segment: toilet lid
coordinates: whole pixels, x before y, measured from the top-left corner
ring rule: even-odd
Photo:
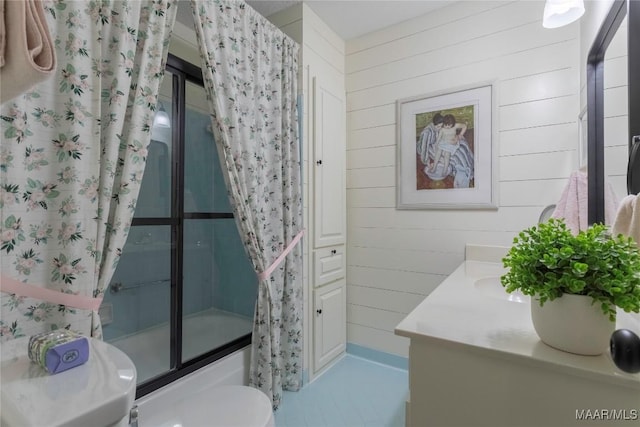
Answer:
[[[1,381],[1,422],[3,426],[71,426],[110,425],[127,416],[135,398],[136,382],[136,372],[134,364],[122,351],[111,345],[89,337],[90,351],[89,360],[83,365],[52,375],[30,361],[27,354],[29,336],[9,341],[2,344]]]
[[[209,427],[224,426],[260,427],[273,426],[273,414],[270,400],[262,391],[246,386],[217,386],[204,389],[196,394],[190,395],[172,404],[167,410],[146,415],[143,411],[140,415],[140,424],[145,425],[152,425],[158,427],[172,427],[178,425],[186,427],[198,427],[205,426]]]

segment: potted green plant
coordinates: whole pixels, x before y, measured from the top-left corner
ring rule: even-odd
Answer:
[[[620,235],[611,237],[606,226],[597,223],[573,236],[562,219],[550,220],[522,231],[514,240],[513,245],[502,261],[508,272],[501,277],[501,283],[509,293],[519,290],[523,294],[531,296],[531,313],[534,327],[542,341],[556,348],[574,353],[592,355],[601,354],[607,347],[611,334],[615,328],[616,306],[627,312],[639,313],[640,309],[640,252],[633,239]]]

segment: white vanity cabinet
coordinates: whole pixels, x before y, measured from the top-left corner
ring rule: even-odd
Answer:
[[[608,351],[599,356],[581,356],[557,350],[541,342],[532,326],[529,297],[514,299],[500,286],[499,277],[505,272],[501,263],[468,261],[457,269],[396,327],[396,334],[410,338],[409,361],[410,396],[406,408],[406,426],[489,426],[493,427],[540,426],[591,426],[638,425],[640,421],[640,374],[625,373],[615,366]],[[640,318],[618,310],[617,327],[640,331]]]

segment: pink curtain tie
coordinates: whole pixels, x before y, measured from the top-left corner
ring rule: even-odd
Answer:
[[[302,237],[305,230],[302,230],[297,234],[291,242],[285,249],[281,255],[271,264],[271,266],[261,273],[258,274],[258,278],[260,281],[265,280],[270,277],[272,273],[285,258],[289,253],[296,245]]]
[[[28,297],[46,301],[52,303],[82,309],[97,311],[101,304],[102,298],[96,298],[64,293],[20,282],[14,279],[4,276],[0,276],[0,291],[11,294],[15,294],[20,297]]]

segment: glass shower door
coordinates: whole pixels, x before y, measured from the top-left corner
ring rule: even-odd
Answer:
[[[172,164],[172,74],[167,72],[162,84],[149,146],[147,154],[147,161],[132,225],[117,268],[105,295],[101,310],[104,339],[124,351],[136,365],[138,383],[142,383],[171,369],[170,343],[171,283],[172,226],[171,212]]]
[[[132,226],[119,264],[105,297],[101,313],[105,339],[120,348],[132,358],[138,371],[138,398],[170,382],[249,344],[257,291],[257,279],[243,246],[229,202],[216,147],[210,127],[211,118],[199,68],[169,55],[167,70],[162,85],[142,182]]]
[[[220,347],[252,332],[252,319],[257,292],[257,281],[251,265],[244,251],[230,206],[211,127],[211,120],[204,91],[200,85],[187,81],[186,88],[184,167],[184,228],[183,251],[184,256],[183,275],[182,361],[186,361]]]

